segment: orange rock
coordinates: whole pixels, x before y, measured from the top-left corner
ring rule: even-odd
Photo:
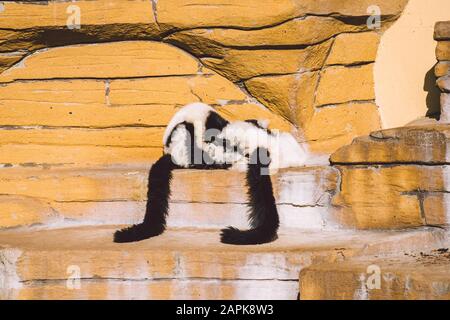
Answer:
[[[373,130],[379,129],[381,125],[378,113],[378,107],[373,103],[348,103],[316,109],[312,119],[304,124],[304,132],[305,138],[309,141],[311,149],[314,151],[331,153],[342,146],[351,142],[354,137],[366,134]]]
[[[410,166],[339,166],[341,177],[341,186],[339,191],[333,199],[333,204],[339,208],[336,214],[337,219],[344,225],[361,229],[414,227],[437,223],[442,224],[449,223],[445,210],[433,211],[423,209],[423,201],[428,193],[447,192],[448,187],[445,180],[446,173],[448,174],[446,166]]]
[[[276,49],[252,50],[228,50],[223,58],[201,58],[202,62],[210,68],[234,82],[262,75],[266,75],[295,73],[301,70],[305,71],[319,69],[322,67],[331,44],[330,40],[323,43],[303,49],[281,51]]]
[[[146,41],[135,41],[131,42],[118,42],[95,45],[82,45],[53,48],[45,51],[34,53],[23,60],[20,66],[11,68],[0,75],[0,82],[8,82],[19,79],[96,78],[100,79],[109,78],[143,77],[148,76],[185,75],[195,75],[198,70],[198,63],[184,52],[161,43]],[[97,67],[92,68],[93,64]]]
[[[314,111],[313,107],[315,91],[319,77],[319,72],[306,72],[301,74],[295,75],[265,76],[252,78],[244,83],[249,92],[270,108],[274,112],[282,116],[286,119],[300,127],[311,118]]]
[[[316,265],[303,269],[300,274],[300,299],[305,300],[429,300],[448,300],[450,296],[448,289],[450,282],[448,276],[448,269],[450,265],[448,261],[448,253],[437,249],[429,250],[420,253],[400,252],[394,256],[386,256],[382,258],[371,256],[352,259],[340,263]]]
[[[337,36],[326,62],[327,65],[345,65],[363,63],[375,61],[380,39],[380,35],[374,32],[366,32],[364,33],[344,33]]]
[[[211,27],[220,26],[237,27],[247,29],[273,25],[297,17],[303,17],[312,12],[322,15],[363,16],[367,15],[367,8],[374,4],[368,0],[352,0],[343,2],[342,0],[314,0],[298,3],[286,0],[280,0],[275,3],[270,0],[251,0],[238,4],[232,0],[221,1],[217,0],[168,0],[163,2],[158,2],[156,7],[159,24],[166,29],[173,27],[183,29],[189,29],[195,27]],[[395,16],[401,13],[408,0],[398,0],[394,1],[384,0],[377,3],[383,15],[390,15]]]
[[[450,61],[439,61],[435,67],[435,74],[437,78],[450,74]]]
[[[212,47],[216,46],[225,48],[234,47],[250,47],[284,45],[313,45],[326,40],[340,33],[360,31],[366,29],[366,25],[355,25],[347,24],[335,18],[310,16],[310,17],[294,19],[281,24],[261,29],[252,30],[252,29],[245,30],[237,29],[219,28],[197,29],[177,32],[168,37],[169,41],[182,42],[190,47],[203,52],[208,52]]]
[[[150,105],[152,106],[129,105],[117,107],[109,107],[103,104],[88,104],[57,102],[23,101],[10,101],[0,102],[0,124],[4,126],[35,126],[58,127],[105,128],[124,127],[128,126],[131,127],[166,126],[167,124],[178,109],[178,107],[169,105]],[[154,141],[154,142],[162,145],[162,141]],[[94,117],[93,114],[101,115],[101,117]]]
[[[162,144],[163,135],[165,127],[138,127],[134,128],[124,127],[122,128],[96,129],[86,128],[62,128],[40,129],[22,129],[0,130],[0,145],[22,144],[37,145],[84,146],[142,147],[154,147],[159,148]]]
[[[441,22],[437,22],[435,26],[434,35],[435,40],[440,41],[446,40],[450,40],[450,22],[448,21],[439,21]]]
[[[436,52],[436,56],[439,61],[446,61],[450,60],[450,41],[439,41],[437,45]]]
[[[318,88],[316,94],[316,106],[342,103],[354,101],[361,101],[374,100],[375,98],[373,74],[373,64],[354,67],[344,67],[340,66],[336,67],[328,67],[322,72]]]
[[[143,23],[152,25],[156,29],[155,19],[153,12],[151,3],[139,0],[133,0],[125,2],[121,1],[100,0],[92,1],[77,1],[76,5],[80,10],[81,17],[80,21],[81,25],[99,25],[135,23]],[[43,4],[39,3],[19,3],[9,2],[4,4],[4,9],[1,15],[0,27],[7,29],[24,29],[36,27],[52,27],[61,26],[66,27],[68,19],[74,11],[70,10],[70,6],[74,4],[63,2],[51,2]]]
[[[331,157],[331,163],[356,164],[406,163],[443,164],[447,163],[446,152],[447,138],[450,133],[450,127],[447,125],[428,125],[424,126],[415,126],[384,130],[371,133],[370,136],[357,138],[349,145],[343,147],[334,153]]]
[[[143,165],[151,163],[162,155],[162,147],[127,147],[97,146],[63,145],[33,144],[28,145],[24,144],[10,144],[8,145],[0,145],[0,163],[13,164],[29,164],[60,165],[83,166],[109,165],[138,164]]]
[[[43,199],[38,199],[29,197],[9,195],[2,195],[0,198],[0,209],[2,214],[0,216],[0,228],[8,228],[30,226],[34,224],[48,223],[57,218],[57,214],[52,209],[48,203]]]

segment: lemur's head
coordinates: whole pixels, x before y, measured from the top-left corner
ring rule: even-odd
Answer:
[[[234,151],[238,153],[237,157],[242,156],[248,159],[258,147],[269,151],[270,157],[264,157],[260,158],[267,162],[271,169],[298,166],[304,165],[307,158],[307,152],[303,146],[298,143],[291,133],[268,129],[268,121],[246,120],[248,121],[238,121],[230,123],[222,131],[221,136],[230,143],[229,152]]]
[[[249,161],[252,153],[259,147],[269,150],[270,136],[272,136],[272,132],[267,128],[268,122],[266,121],[250,120],[245,121],[237,121],[227,124],[218,135],[219,140],[224,143],[224,158],[229,162],[237,164],[241,163],[244,164]]]

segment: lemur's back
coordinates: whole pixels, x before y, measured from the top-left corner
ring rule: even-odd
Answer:
[[[272,169],[303,165],[306,160],[306,152],[289,133],[283,133],[268,130],[260,121],[253,120],[229,122],[223,118],[211,107],[202,103],[193,103],[184,107],[177,112],[169,123],[165,132],[163,141],[165,153],[172,155],[174,161],[179,165],[186,168],[191,166],[196,159],[197,164],[202,161],[201,157],[206,157],[209,162],[222,165],[227,164],[236,168],[245,170],[249,156],[256,148],[262,147],[268,150],[271,155],[271,161],[270,168]],[[191,148],[185,148],[187,141]],[[209,135],[204,133],[211,131]]]
[[[199,122],[204,123],[206,122],[206,119],[211,112],[216,112],[213,108],[206,104],[202,103],[193,103],[187,105],[183,107],[178,111],[174,115],[167,126],[164,135],[163,142],[165,146],[170,135],[176,126],[184,122],[188,122],[194,124]]]

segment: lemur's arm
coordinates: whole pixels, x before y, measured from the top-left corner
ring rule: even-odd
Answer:
[[[271,180],[268,173],[270,161],[268,151],[263,148],[257,148],[250,157],[246,177],[248,189],[249,207],[250,207],[249,218],[251,229],[243,231],[232,227],[222,229],[221,237],[221,241],[228,244],[247,245],[268,243],[277,239],[277,233],[279,226],[279,218],[274,198]]]

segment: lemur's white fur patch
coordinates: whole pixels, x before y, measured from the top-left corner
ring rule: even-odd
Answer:
[[[186,142],[189,138],[187,129],[186,129],[185,125],[179,125],[173,132],[171,138],[171,142],[169,146],[165,147],[165,153],[171,155],[174,163],[182,167],[187,168],[190,163],[190,156],[186,147]]]
[[[210,112],[216,112],[213,108],[206,104],[202,103],[192,103],[183,107],[173,116],[166,129],[163,137],[163,141],[164,145],[165,145],[171,133],[176,126],[181,123],[185,122],[189,122],[193,124],[195,129],[195,133],[201,133],[200,138],[203,134],[202,131],[207,118]]]
[[[260,119],[258,120],[257,121],[258,125],[259,125],[264,128],[267,129],[269,126],[269,120],[265,119]]]
[[[250,123],[241,121],[237,121],[230,124],[223,129],[221,136],[230,141],[232,145],[237,145],[240,149],[245,151],[245,153],[250,154],[259,147],[263,147],[269,150],[271,162],[269,168],[270,170],[304,165],[307,158],[307,152],[301,147],[290,133],[274,131],[270,134],[265,130],[257,127]],[[233,167],[242,170],[246,170],[247,157],[233,163]]]
[[[188,168],[191,158],[185,144],[190,135],[182,123],[185,122],[192,123],[194,127],[195,139],[196,146],[206,153],[216,162],[222,164],[224,163],[231,164],[233,169],[242,170],[246,170],[249,158],[244,156],[250,154],[259,147],[265,148],[269,151],[271,162],[269,168],[271,170],[282,168],[304,165],[307,159],[307,152],[295,139],[290,133],[274,131],[271,132],[267,131],[268,122],[259,120],[258,124],[263,128],[259,128],[250,122],[240,121],[231,122],[219,133],[218,138],[225,139],[229,142],[229,148],[223,148],[223,146],[205,142],[205,123],[210,113],[216,111],[211,107],[202,103],[194,103],[186,106],[178,111],[169,123],[164,135],[165,153],[171,155],[174,162],[180,166]],[[166,145],[170,135],[171,137],[170,145]]]

